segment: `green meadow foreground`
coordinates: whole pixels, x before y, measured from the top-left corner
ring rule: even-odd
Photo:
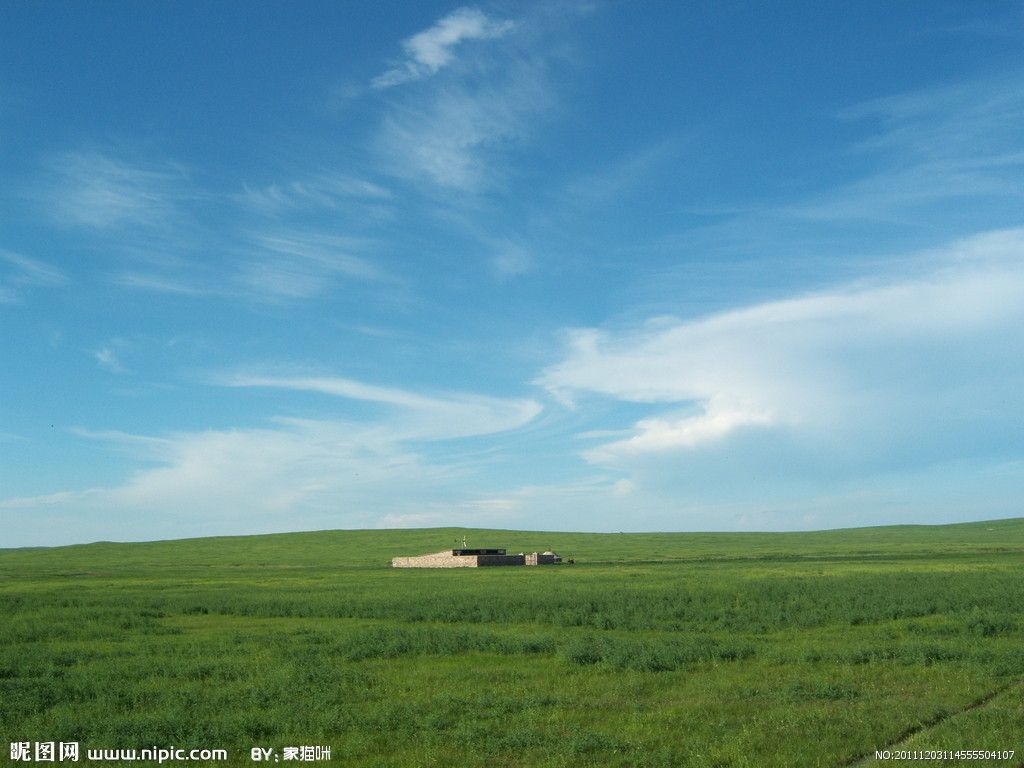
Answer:
[[[921,765],[921,761],[875,761],[875,750],[1015,750],[1010,760],[931,760],[931,764],[1024,766],[1024,519],[949,526],[880,528],[793,534],[565,534],[451,529],[311,533],[0,551],[0,762],[7,761],[9,741],[78,741],[85,748],[142,747],[226,748],[230,765],[249,765],[251,747],[331,746],[331,764],[350,766],[764,766]],[[390,569],[389,557],[450,548],[465,532],[472,546],[500,546],[512,552],[554,548],[577,565],[425,571]]]

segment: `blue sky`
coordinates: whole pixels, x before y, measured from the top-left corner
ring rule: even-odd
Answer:
[[[1013,3],[589,3],[120,3],[5,3],[0,34],[0,547],[316,529],[444,525],[570,530],[781,530],[1009,517],[1021,514],[1024,463],[1024,4]]]

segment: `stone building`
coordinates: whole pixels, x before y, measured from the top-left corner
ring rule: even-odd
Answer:
[[[443,568],[558,564],[561,559],[555,552],[507,554],[505,549],[496,549],[478,548],[474,549],[462,548],[415,556],[393,558],[391,562],[393,568]]]

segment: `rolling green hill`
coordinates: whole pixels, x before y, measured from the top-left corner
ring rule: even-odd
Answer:
[[[801,533],[717,534],[594,534],[442,529],[318,532],[0,551],[0,741],[75,741],[88,748],[197,747],[229,749],[231,765],[249,765],[251,747],[331,746],[334,764],[350,766],[513,766],[834,766],[871,762],[877,749],[1016,749],[1014,759],[971,760],[972,765],[1022,765],[1024,738],[1024,519],[946,526],[902,526]],[[578,561],[573,566],[422,571],[388,568],[390,557],[450,548],[465,535],[471,546],[500,546],[516,552],[552,548]]]
[[[0,569],[25,567],[45,569],[128,567],[261,565],[270,566],[370,567],[388,565],[392,556],[424,553],[457,546],[465,535],[470,546],[500,546],[511,552],[553,549],[576,558],[579,563],[598,563],[725,558],[752,558],[873,557],[953,554],[1024,550],[1024,517],[1000,520],[946,525],[905,525],[804,532],[764,533],[573,533],[451,528],[328,531],[188,539],[134,543],[105,542],[52,548],[0,549]]]

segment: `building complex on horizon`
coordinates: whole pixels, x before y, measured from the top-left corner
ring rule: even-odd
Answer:
[[[475,548],[460,548],[416,556],[396,557],[391,560],[392,567],[401,568],[440,568],[535,565],[548,565],[561,563],[561,557],[552,551],[512,554],[507,554],[505,549]]]

